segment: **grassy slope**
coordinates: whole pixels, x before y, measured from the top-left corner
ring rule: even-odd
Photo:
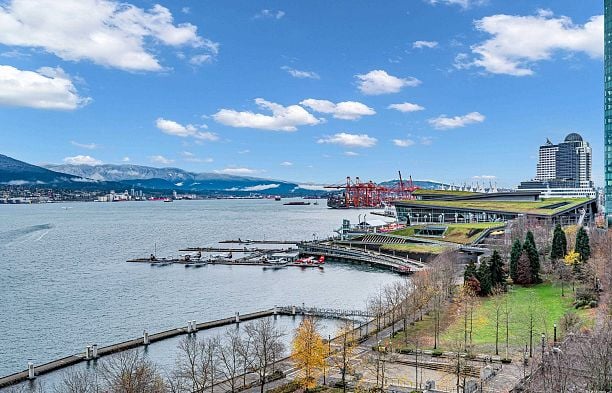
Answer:
[[[447,247],[435,245],[425,244],[412,243],[410,244],[386,244],[382,246],[382,249],[392,251],[398,251],[420,253],[439,254],[445,251]]]
[[[505,201],[484,201],[480,200],[450,201],[428,200],[424,201],[420,200],[407,201],[407,203],[419,205],[477,209],[505,211],[519,213],[527,213],[549,215],[556,213],[585,202],[589,200],[588,198],[568,199],[554,198],[535,202]],[[569,204],[555,209],[545,209],[544,207],[561,202],[569,202]]]
[[[467,244],[472,242],[481,234],[483,230],[491,228],[499,228],[504,227],[505,223],[492,222],[484,222],[486,223],[447,224],[443,224],[449,227],[445,233],[445,237],[439,239],[445,241],[462,244]],[[415,236],[416,230],[423,228],[425,225],[415,225],[393,232],[394,235],[407,236]],[[439,225],[434,223],[430,225]]]

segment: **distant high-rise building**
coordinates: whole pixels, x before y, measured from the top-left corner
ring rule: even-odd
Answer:
[[[549,140],[539,148],[539,156],[536,175],[532,181],[522,182],[518,188],[524,190],[541,190],[544,197],[595,197],[595,192],[592,180],[592,150],[589,144],[578,133],[570,133],[563,142],[555,145]]]
[[[604,143],[605,149],[604,153],[605,171],[605,208],[608,219],[608,223],[612,225],[612,0],[604,0],[604,12],[605,16],[604,31],[605,72],[605,101],[604,105],[605,129]]]

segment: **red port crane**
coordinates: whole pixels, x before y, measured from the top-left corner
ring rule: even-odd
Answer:
[[[344,190],[339,194],[331,196],[328,200],[328,206],[335,208],[378,208],[383,207],[385,203],[400,199],[413,199],[412,193],[419,187],[414,186],[411,176],[407,185],[404,182],[399,171],[399,183],[390,187],[379,185],[371,181],[362,183],[357,176],[353,182],[351,177],[346,177],[346,184],[333,185],[327,186],[324,188]]]

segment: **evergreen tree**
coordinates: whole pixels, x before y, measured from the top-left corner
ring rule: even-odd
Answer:
[[[584,227],[580,227],[578,231],[576,236],[576,240],[575,251],[580,254],[582,262],[586,262],[591,254],[589,239],[588,235]]]
[[[525,285],[533,284],[533,280],[530,260],[527,251],[523,251],[520,256],[518,261],[517,268],[517,283]]]
[[[477,276],[477,269],[475,264],[474,261],[470,261],[468,264],[464,273],[464,282],[467,282],[470,278],[474,277],[475,279]]]
[[[487,262],[482,262],[479,267],[477,273],[477,278],[480,283],[480,289],[479,296],[486,296],[490,294],[492,287],[492,282],[490,266]]]
[[[557,224],[554,230],[551,253],[551,260],[556,261],[564,258],[567,253],[567,241],[565,233],[562,228],[560,224]]]
[[[521,255],[523,247],[519,239],[516,239],[513,244],[510,256],[510,275],[513,281],[517,283],[518,275],[518,261]]]
[[[505,287],[506,278],[506,274],[503,268],[503,262],[500,254],[496,249],[493,253],[489,266],[490,266],[490,272],[492,288],[500,284]]]
[[[530,262],[531,272],[531,283],[537,283],[541,282],[539,275],[540,266],[539,255],[535,243],[534,237],[532,232],[528,230],[526,237],[525,242],[523,246],[524,251],[526,252]]]

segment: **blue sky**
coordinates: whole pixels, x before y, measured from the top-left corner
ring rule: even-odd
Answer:
[[[218,172],[318,183],[336,183],[348,175],[379,181],[396,177],[397,170],[416,179],[432,179],[457,183],[483,181],[509,187],[534,176],[538,146],[548,138],[556,142],[571,132],[580,132],[593,148],[595,181],[600,186],[603,175],[602,81],[603,27],[601,1],[466,0],[368,1],[132,1],[126,4],[107,0],[9,0],[0,2],[0,152],[31,163],[129,163],[156,166],[174,166],[198,172]]]

